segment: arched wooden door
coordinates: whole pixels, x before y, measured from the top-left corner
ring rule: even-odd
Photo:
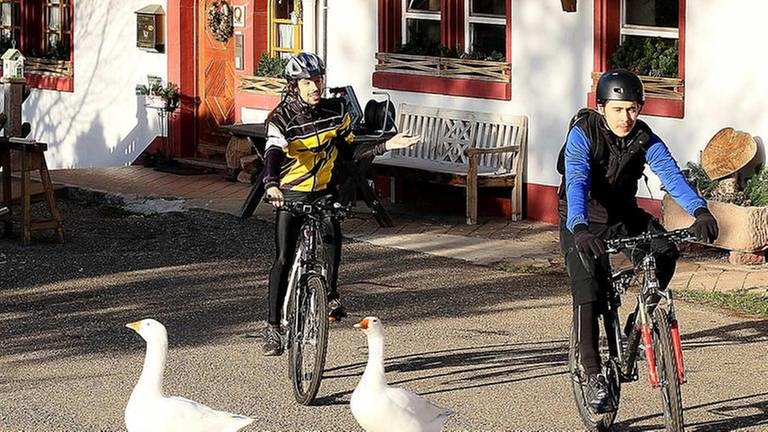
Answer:
[[[234,49],[234,37],[230,37],[225,43],[216,39],[207,24],[208,8],[213,0],[198,0],[198,39],[197,43],[199,56],[198,65],[198,77],[197,82],[200,101],[197,118],[198,142],[195,157],[207,159],[223,159],[225,153],[229,135],[218,130],[219,126],[234,123],[235,116],[234,92],[235,88]]]

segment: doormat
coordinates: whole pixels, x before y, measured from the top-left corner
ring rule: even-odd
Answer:
[[[169,163],[165,163],[154,167],[154,171],[164,172],[179,175],[189,176],[190,175],[203,175],[216,173],[215,169],[211,168],[195,166],[183,164],[174,161]]]

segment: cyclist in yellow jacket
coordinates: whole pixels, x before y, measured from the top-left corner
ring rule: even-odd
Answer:
[[[276,257],[270,273],[268,326],[265,334],[264,355],[273,356],[283,353],[279,328],[281,308],[287,289],[287,280],[294,254],[300,221],[289,212],[279,209],[285,200],[311,202],[321,196],[336,193],[340,158],[360,159],[382,154],[388,150],[412,146],[420,141],[420,137],[401,132],[383,143],[367,145],[353,145],[354,135],[351,130],[351,117],[340,100],[323,98],[325,71],[323,61],[313,53],[301,53],[289,59],[284,72],[287,84],[283,99],[267,118],[267,139],[265,149],[265,188],[267,197],[278,210],[276,218]],[[339,223],[328,219],[326,223],[326,248],[331,264],[328,275],[330,319],[337,320],[346,315],[337,291],[338,269],[341,252],[341,238]]]

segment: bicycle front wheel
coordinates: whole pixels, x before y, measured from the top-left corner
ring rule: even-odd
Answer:
[[[289,351],[289,366],[294,395],[297,402],[304,405],[311,404],[318,392],[321,382],[326,357],[328,333],[327,304],[326,284],[324,279],[316,274],[310,274],[301,283],[297,305],[294,316],[294,333]]]
[[[597,432],[610,431],[613,423],[617,414],[617,411],[599,414],[592,411],[585,395],[586,391],[586,374],[580,363],[577,330],[575,324],[571,332],[569,348],[569,367],[572,390],[579,414],[585,427],[590,431]],[[608,376],[616,379],[617,375],[609,372]],[[620,385],[617,380],[615,383],[617,393]],[[605,345],[603,345],[601,351],[605,351]]]
[[[656,367],[659,380],[663,413],[667,431],[672,432],[683,431],[684,425],[683,412],[680,383],[677,371],[670,331],[667,311],[658,306],[653,313],[654,324],[653,329],[653,342],[656,359]]]

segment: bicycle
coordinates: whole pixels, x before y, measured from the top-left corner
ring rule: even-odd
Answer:
[[[349,209],[332,200],[330,196],[323,196],[310,203],[285,201],[281,209],[289,211],[302,219],[295,255],[289,276],[286,294],[283,302],[281,322],[283,349],[288,351],[289,370],[294,396],[297,402],[304,405],[310,405],[316,396],[320,386],[326,358],[329,320],[327,307],[328,275],[328,266],[333,264],[327,262],[322,239],[324,220],[329,217],[341,221],[347,216]]]
[[[687,228],[668,232],[648,232],[637,236],[613,239],[605,242],[607,254],[615,254],[623,251],[631,256],[636,252],[640,252],[642,257],[637,267],[624,268],[614,272],[610,264],[608,286],[602,315],[606,338],[601,341],[600,352],[608,351],[608,356],[602,355],[604,372],[610,388],[616,410],[600,414],[593,412],[585,397],[586,387],[586,375],[581,366],[575,322],[572,327],[569,350],[569,366],[572,388],[580,416],[585,426],[592,431],[609,431],[618,412],[621,384],[638,380],[638,347],[642,344],[651,387],[660,389],[663,413],[667,431],[683,431],[684,423],[680,386],[685,382],[685,378],[679,329],[675,312],[671,289],[661,289],[656,274],[656,262],[653,254],[647,246],[654,240],[664,239],[679,243],[696,239]],[[630,313],[622,332],[618,312],[622,296],[634,282],[638,283],[640,290],[634,312]]]

